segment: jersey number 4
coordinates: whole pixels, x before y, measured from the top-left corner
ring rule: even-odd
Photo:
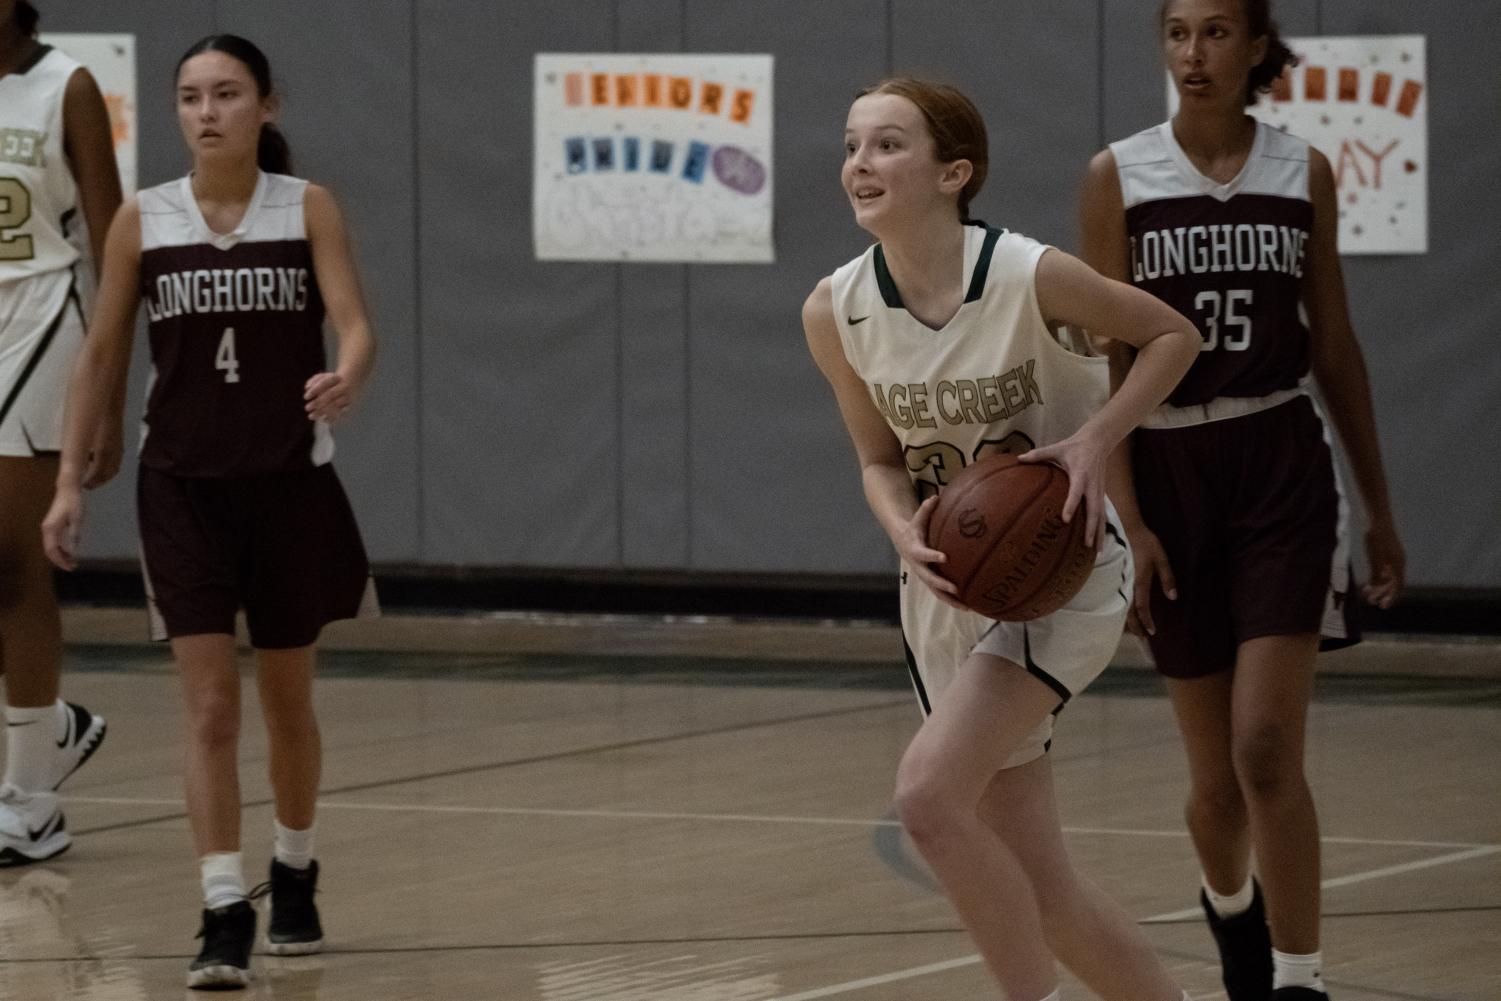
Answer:
[[[19,228],[29,220],[32,212],[31,192],[18,180],[10,177],[0,178],[0,260],[8,261],[31,260],[34,256],[34,245],[32,236],[25,234],[6,234],[6,230]]]
[[[233,326],[225,330],[217,349],[215,359],[215,368],[224,372],[223,380],[227,383],[236,383],[240,382],[239,369],[239,364],[235,351],[235,332]]]
[[[1239,289],[1223,292],[1214,289],[1201,292],[1195,297],[1194,306],[1204,319],[1204,339],[1200,346],[1200,351],[1213,351],[1222,346],[1226,351],[1246,351],[1250,346],[1252,331],[1252,321],[1241,309],[1250,307],[1253,297],[1252,289]]]

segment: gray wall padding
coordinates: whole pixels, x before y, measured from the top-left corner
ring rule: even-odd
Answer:
[[[806,354],[798,310],[817,279],[865,247],[838,187],[841,127],[853,91],[894,69],[950,78],[975,96],[989,122],[993,163],[976,215],[1072,250],[1076,244],[1075,192],[1088,159],[1103,143],[1159,121],[1165,112],[1152,4],[1114,0],[976,0],[939,4],[916,0],[508,1],[354,0],[181,3],[165,0],[84,0],[43,10],[48,30],[135,32],[138,41],[142,184],[174,178],[187,166],[171,102],[171,71],[183,49],[207,31],[243,32],[267,49],[286,94],[283,120],[300,171],[337,193],[352,231],[381,345],[381,368],[356,419],[338,431],[340,467],[376,560],[434,565],[814,574],[887,572],[895,561],[864,505],[856,463],[826,386]],[[1467,3],[1467,18],[1398,0],[1283,0],[1276,12],[1286,34],[1424,34],[1429,39],[1430,254],[1345,259],[1352,313],[1370,367],[1388,470],[1415,586],[1501,588],[1501,473],[1494,461],[1501,368],[1493,332],[1501,328],[1501,106],[1501,64],[1489,49],[1501,30],[1501,6]],[[775,57],[775,265],[541,264],[531,257],[532,57],[539,51],[771,52]],[[88,552],[101,558],[135,555],[130,474],[91,501]],[[139,415],[145,353],[138,343],[130,416]]]

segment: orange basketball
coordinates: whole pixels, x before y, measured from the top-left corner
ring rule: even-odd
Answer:
[[[927,541],[930,547],[946,553],[947,562],[938,566],[940,573],[957,586],[959,600],[979,613],[999,620],[1024,621],[1046,615],[1061,607],[1077,594],[1091,571],[1095,555],[1094,541],[1085,538],[1086,513],[1081,505],[1069,524],[1061,519],[1069,487],[1068,474],[1060,467],[1047,463],[1020,463],[1013,455],[999,454],[981,458],[964,469],[943,490],[929,522]]]

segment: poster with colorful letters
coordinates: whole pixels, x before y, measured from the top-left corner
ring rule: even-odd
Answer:
[[[1327,156],[1333,169],[1339,198],[1339,250],[1345,254],[1421,254],[1428,250],[1428,172],[1426,52],[1425,35],[1294,37],[1284,40],[1299,59],[1249,111],[1259,119],[1307,140]],[[1176,94],[1168,80],[1169,112],[1176,111]]]
[[[768,55],[614,54],[541,53],[535,57],[534,246],[538,260],[769,263],[774,259],[772,232],[772,182],[773,58]]]
[[[137,106],[135,40],[134,34],[68,33],[42,33],[39,40],[60,50],[84,65],[95,79],[104,97],[113,131],[116,157],[124,194],[128,197],[135,192],[137,183]]]

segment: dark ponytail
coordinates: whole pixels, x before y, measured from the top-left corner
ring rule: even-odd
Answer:
[[[27,0],[18,0],[14,8],[13,19],[23,36],[34,37],[38,34],[39,13],[35,7]]]
[[[292,164],[290,150],[287,140],[277,127],[269,122],[262,126],[259,138],[257,156],[258,167],[266,173],[281,174],[292,174]]]
[[[1281,39],[1277,26],[1270,18],[1270,0],[1245,0],[1245,11],[1252,39],[1265,36],[1267,40],[1267,52],[1261,63],[1251,69],[1248,78],[1244,103],[1248,106],[1257,103],[1259,94],[1269,92],[1274,82],[1288,66],[1296,66],[1300,60]]]
[[[274,91],[269,61],[263,52],[252,42],[240,36],[229,34],[218,34],[205,37],[189,48],[179,61],[176,72],[180,74],[183,64],[196,55],[212,51],[225,53],[243,63],[254,78],[259,96],[263,99],[272,95]],[[284,136],[275,125],[268,123],[262,126],[257,149],[257,166],[267,173],[290,174],[292,170],[290,148]]]

